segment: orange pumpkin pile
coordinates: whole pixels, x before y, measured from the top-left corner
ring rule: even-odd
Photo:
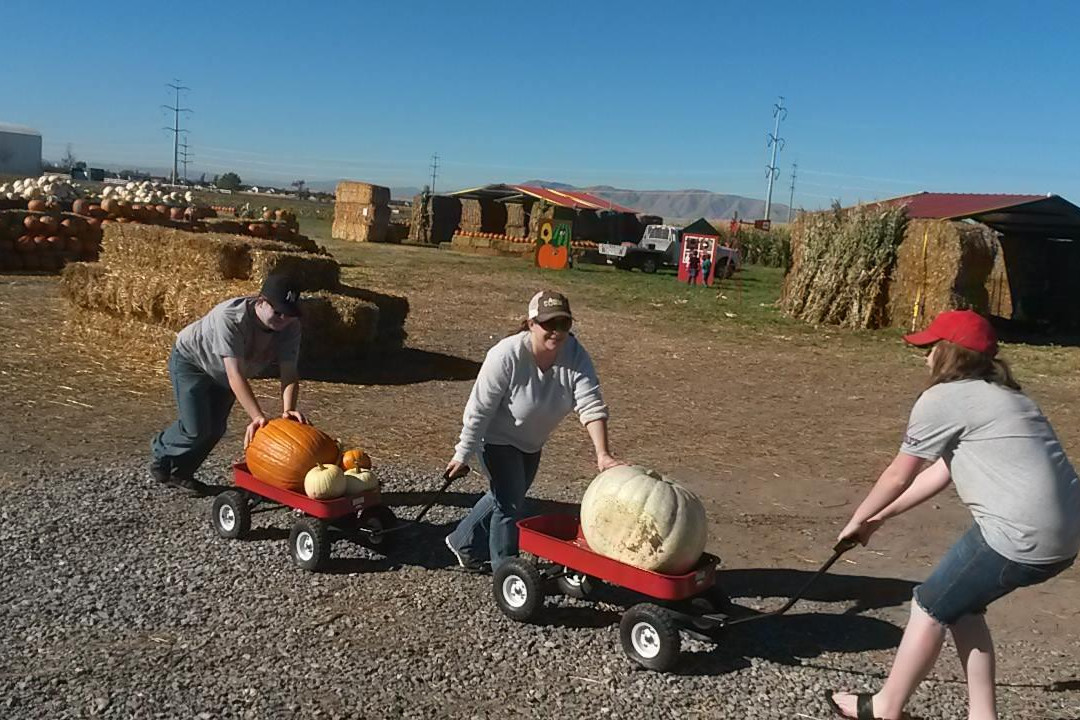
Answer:
[[[9,211],[0,213],[0,271],[24,270],[39,271],[57,271],[67,262],[79,260],[92,261],[97,259],[102,235],[100,219],[82,217],[68,213],[50,212]]]

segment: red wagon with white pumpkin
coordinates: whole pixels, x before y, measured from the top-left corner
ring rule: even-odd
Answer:
[[[620,641],[625,654],[641,667],[662,672],[671,669],[677,663],[681,650],[681,634],[685,632],[699,639],[718,643],[718,633],[730,626],[781,615],[795,605],[812,583],[832,566],[842,554],[856,545],[853,541],[843,541],[834,547],[832,556],[781,608],[765,613],[756,613],[734,605],[717,584],[716,575],[719,559],[705,552],[688,572],[672,575],[645,570],[594,552],[584,537],[577,515],[547,514],[518,521],[520,551],[535,556],[535,561],[516,556],[501,564],[494,572],[493,592],[496,603],[506,616],[520,622],[536,622],[543,616],[545,598],[553,583],[560,594],[587,600],[594,592],[597,581],[629,590],[646,598],[625,610],[620,621]]]

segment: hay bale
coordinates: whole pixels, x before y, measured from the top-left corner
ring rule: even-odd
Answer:
[[[372,184],[354,181],[340,181],[337,186],[335,194],[335,202],[353,203],[364,205],[372,205],[385,206],[389,204],[391,195],[389,188]]]
[[[379,321],[379,310],[375,304],[357,298],[331,293],[320,293],[302,298],[302,335],[299,364],[303,372],[316,368],[328,368],[339,370],[341,363],[358,359],[376,347]]]
[[[506,205],[495,200],[484,198],[486,199],[467,199],[461,200],[461,213],[459,225],[461,231],[503,234],[507,224],[507,210]]]
[[[384,242],[390,223],[390,207],[356,203],[336,202],[332,228],[332,236],[336,239],[358,242]]]
[[[260,287],[265,279],[271,274],[285,274],[293,278],[301,291],[330,290],[337,288],[340,283],[340,268],[337,262],[329,257],[307,253],[285,252],[272,250],[252,249],[250,253],[250,267],[245,279],[252,281],[255,285]]]
[[[429,243],[434,244],[440,244],[446,242],[450,242],[452,237],[459,227],[461,221],[462,207],[461,201],[457,197],[434,195],[429,198],[430,236]]]
[[[1004,250],[1000,238],[995,237],[995,261],[985,285],[988,298],[988,311],[990,315],[1008,319],[1013,317],[1013,306],[1009,275]]]
[[[987,282],[995,263],[998,244],[994,230],[979,224],[929,220],[915,220],[909,223],[903,241],[898,249],[896,263],[889,289],[890,325],[913,331],[925,327],[934,316],[943,311],[957,309],[972,309],[984,314],[990,311]]]
[[[846,210],[837,207],[830,211],[802,214],[794,225],[792,244],[792,264],[784,280],[780,302],[782,308],[787,314],[813,324],[833,324],[851,328],[877,328],[885,326],[888,320],[888,283],[907,224],[906,210],[902,207],[864,205]]]

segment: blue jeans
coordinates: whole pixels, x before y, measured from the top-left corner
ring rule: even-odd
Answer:
[[[999,554],[986,543],[978,524],[974,526],[950,548],[927,580],[914,589],[914,599],[923,610],[940,623],[947,626],[955,623],[964,615],[984,613],[990,603],[1020,587],[1035,585],[1050,579],[1072,565],[1076,557],[1044,566],[1015,562]]]
[[[236,398],[230,388],[221,386],[207,374],[180,354],[174,346],[170,356],[168,365],[179,416],[174,423],[152,439],[152,452],[155,462],[167,462],[176,476],[191,478],[198,469],[226,431],[227,420]]]
[[[490,476],[491,488],[474,506],[466,517],[450,535],[450,543],[460,554],[476,562],[490,558],[494,570],[507,559],[518,554],[518,530],[516,524],[522,516],[526,494],[537,473],[541,452],[527,453],[509,445],[484,445],[482,458]]]

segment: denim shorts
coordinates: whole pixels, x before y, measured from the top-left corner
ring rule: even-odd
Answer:
[[[925,612],[943,625],[952,625],[965,615],[984,613],[989,604],[1018,588],[1039,584],[1057,575],[1072,565],[1076,557],[1055,563],[1043,565],[1024,564],[1007,559],[991,548],[985,541],[978,525],[974,525],[947,552],[927,580],[914,589],[914,599]]]

